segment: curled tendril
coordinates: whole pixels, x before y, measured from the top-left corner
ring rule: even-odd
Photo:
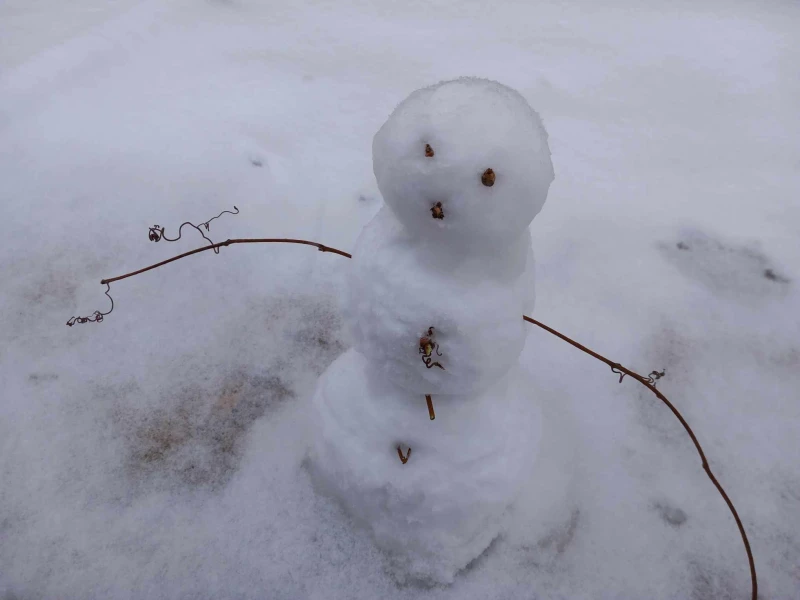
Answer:
[[[109,299],[111,303],[110,309],[106,312],[95,311],[92,315],[87,317],[73,316],[66,323],[66,325],[71,327],[75,324],[82,324],[90,322],[94,322],[99,323],[103,321],[104,317],[111,313],[114,308],[114,303],[113,299],[110,295],[110,283],[107,283],[105,294]]]
[[[645,382],[654,386],[657,385],[658,380],[665,376],[667,370],[663,369],[660,372],[655,370],[650,373],[648,377],[641,377],[641,381]],[[618,363],[613,363],[611,366],[611,371],[616,374],[620,375],[619,379],[619,383],[621,383],[626,375],[626,373],[620,370],[623,367]]]
[[[445,369],[440,363],[432,361],[432,358],[424,356],[422,358],[423,363],[425,364],[428,369],[433,368],[431,367],[436,366],[443,370],[445,370]]]
[[[220,217],[225,213],[234,215],[239,214],[239,209],[234,205],[234,211],[225,210],[207,221],[196,225],[190,222],[184,222],[179,228],[178,234],[176,238],[168,238],[165,233],[165,229],[159,225],[155,225],[149,228],[148,237],[150,241],[158,242],[162,239],[169,242],[174,242],[181,239],[182,232],[182,228],[187,225],[197,230],[205,240],[211,244],[215,243],[210,238],[206,236],[201,227],[205,228],[206,232],[210,231],[210,222]],[[219,248],[213,248],[214,254],[219,254]]]
[[[441,364],[433,361],[432,355],[434,351],[437,356],[444,356],[439,350],[439,344],[433,339],[434,333],[434,327],[431,326],[424,337],[420,338],[419,354],[421,354],[422,361],[426,366],[429,369],[436,366],[443,370],[445,370]]]
[[[667,370],[663,369],[660,372],[655,370],[651,372],[645,380],[646,381],[654,386],[656,386],[659,379],[665,376]]]

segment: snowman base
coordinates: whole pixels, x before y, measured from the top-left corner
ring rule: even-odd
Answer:
[[[388,555],[394,576],[401,581],[410,579],[433,583],[451,583],[456,573],[480,555],[502,531],[509,508],[532,473],[541,438],[541,413],[537,398],[530,397],[532,386],[518,366],[483,393],[472,395],[433,396],[437,419],[430,420],[424,396],[398,388],[373,371],[365,356],[353,348],[338,358],[320,378],[313,399],[313,439],[309,465],[316,487],[337,499],[351,516],[370,531],[378,547]],[[408,457],[403,463],[398,454]]]

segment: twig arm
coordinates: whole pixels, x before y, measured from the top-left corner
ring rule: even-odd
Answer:
[[[282,238],[250,238],[248,239],[229,239],[223,242],[209,245],[192,250],[160,262],[126,274],[101,280],[101,285],[107,285],[106,294],[111,302],[111,308],[105,313],[98,311],[87,317],[71,317],[66,324],[70,327],[77,323],[102,322],[104,317],[111,313],[114,307],[113,299],[110,294],[110,284],[140,274],[150,271],[189,256],[210,250],[218,253],[220,247],[236,244],[253,243],[286,243],[308,245],[316,247],[320,252],[328,252],[352,258],[351,254],[322,244],[305,240]],[[153,228],[151,228],[151,240],[152,236]]]
[[[752,600],[757,600],[758,592],[757,575],[751,547],[742,522],[734,505],[722,486],[712,472],[709,465],[704,452],[695,434],[687,422],[678,410],[655,386],[652,378],[646,378],[618,363],[613,362],[552,328],[530,317],[523,315],[523,319],[543,329],[565,341],[573,346],[610,366],[613,372],[621,373],[620,382],[625,375],[632,377],[651,391],[669,408],[682,425],[690,437],[702,461],[702,467],[723,498],[734,518],[740,533],[748,557],[752,588]]]
[[[249,238],[245,239],[229,239],[223,242],[209,245],[189,251],[174,257],[135,271],[119,276],[101,280],[101,284],[107,284],[124,279],[152,270],[181,259],[204,251],[213,250],[235,244],[254,243],[287,243],[308,245],[317,247],[321,252],[329,252],[352,258],[352,255],[343,251],[314,242],[303,240],[294,239],[264,238]]]

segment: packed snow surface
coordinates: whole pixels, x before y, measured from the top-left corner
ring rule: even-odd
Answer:
[[[761,599],[795,599],[800,588],[800,470],[798,463],[800,364],[800,220],[799,5],[795,2],[433,2],[96,1],[6,0],[0,3],[0,382],[0,599],[212,598],[444,600],[523,599],[748,598],[747,560],[735,525],[679,423],[652,393],[533,325],[519,360],[544,414],[570,433],[540,444],[553,458],[542,475],[555,484],[523,490],[503,534],[447,586],[422,587],[393,579],[390,560],[335,502],[313,490],[307,466],[311,398],[320,373],[354,345],[336,298],[346,293],[352,260],[299,245],[239,245],[197,255],[110,285],[116,308],[102,323],[65,327],[67,318],[109,308],[100,279],[124,274],[206,243],[188,227],[179,243],[149,243],[147,228],[160,223],[173,238],[181,222],[202,222],[235,205],[242,211],[211,222],[209,238],[279,237],[309,239],[351,252],[360,232],[383,205],[372,169],[371,139],[410,91],[464,75],[490,78],[518,90],[543,118],[556,174],[541,212],[530,226],[536,259],[537,299],[534,317],[640,373],[667,368],[658,385],[692,424],[714,470],[739,510],[755,554]],[[552,490],[570,490],[560,506]],[[558,506],[541,524],[542,506]]]

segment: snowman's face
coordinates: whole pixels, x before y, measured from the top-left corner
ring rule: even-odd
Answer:
[[[481,79],[463,78],[416,91],[400,104],[375,136],[373,143],[373,167],[379,188],[387,204],[413,235],[465,247],[487,243],[493,246],[511,244],[529,224],[544,204],[549,186],[554,177],[546,133],[538,116],[517,92],[498,83]]]

